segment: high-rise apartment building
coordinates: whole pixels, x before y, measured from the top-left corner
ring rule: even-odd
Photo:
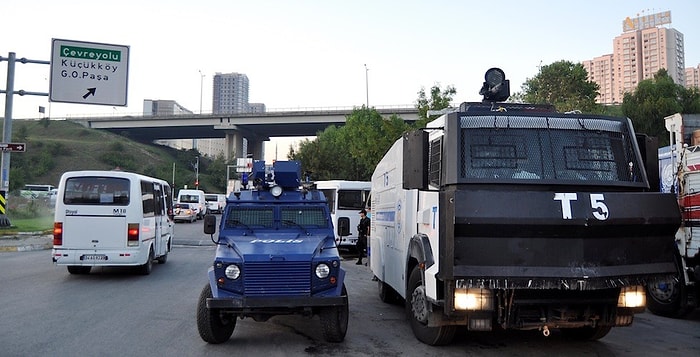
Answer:
[[[685,76],[686,80],[685,85],[686,88],[694,87],[700,89],[700,64],[696,67],[690,67],[685,69]]]
[[[185,108],[179,104],[175,101],[171,100],[156,100],[144,99],[143,104],[143,116],[154,115],[166,115],[189,114],[193,112]]]
[[[596,100],[600,103],[613,103],[615,99],[613,97],[616,87],[614,71],[614,58],[612,54],[608,54],[592,59],[594,60],[583,61],[582,64],[587,71],[589,80],[595,82],[599,85],[599,96]]]
[[[684,41],[683,34],[672,28],[661,27],[671,23],[670,11],[639,17],[632,19],[628,18],[623,21],[623,33],[613,39],[613,54],[604,55],[582,63],[589,73],[589,79],[599,84],[600,88],[597,102],[607,104],[622,103],[625,93],[634,91],[640,81],[651,78],[662,68],[666,69],[670,76],[677,84],[685,85]]]
[[[247,75],[239,73],[216,73],[213,78],[213,87],[212,110],[214,114],[222,114],[245,113],[249,111],[249,81]]]

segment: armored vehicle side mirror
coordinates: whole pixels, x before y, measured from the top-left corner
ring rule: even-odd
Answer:
[[[206,215],[204,218],[204,224],[203,222],[204,229],[204,233],[207,234],[212,234],[216,233],[216,216],[214,215]]]

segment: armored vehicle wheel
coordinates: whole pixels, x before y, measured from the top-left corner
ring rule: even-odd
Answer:
[[[321,308],[320,313],[319,312],[324,338],[327,342],[342,342],[346,334],[349,317],[349,307],[347,301],[347,293],[345,285],[343,284],[341,295],[346,297],[345,304],[341,306],[327,307]]]
[[[70,274],[88,274],[91,270],[91,266],[67,266],[67,269]]]
[[[445,345],[451,343],[457,330],[457,326],[452,325],[433,327],[428,327],[427,324],[430,312],[428,304],[430,304],[425,293],[425,287],[422,282],[421,273],[420,269],[416,266],[411,273],[408,283],[408,287],[405,306],[407,316],[409,320],[414,334],[417,339],[422,342],[429,345]]]
[[[218,344],[228,341],[234,331],[236,324],[236,315],[224,313],[217,309],[208,309],[206,305],[207,298],[213,297],[210,285],[207,282],[200,295],[197,308],[197,326],[200,337],[207,343]]]
[[[607,335],[611,331],[611,326],[598,326],[594,327],[590,327],[570,328],[561,329],[563,335],[568,338],[583,341],[591,341],[600,339]]]

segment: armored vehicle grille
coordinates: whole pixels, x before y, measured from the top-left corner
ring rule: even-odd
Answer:
[[[244,269],[245,273],[244,286],[246,296],[289,296],[310,295],[311,285],[311,270],[309,262],[296,262],[274,261],[272,262],[249,262],[245,264]]]

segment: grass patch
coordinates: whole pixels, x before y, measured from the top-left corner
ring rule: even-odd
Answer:
[[[53,229],[54,217],[52,216],[41,216],[43,217],[25,218],[18,218],[14,219],[10,216],[11,227],[0,227],[0,234],[15,234],[21,232],[40,232],[51,233]]]

